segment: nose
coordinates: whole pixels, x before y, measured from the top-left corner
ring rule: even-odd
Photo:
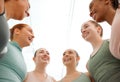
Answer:
[[[89,15],[90,15],[91,18],[93,16],[93,12],[91,10]]]
[[[65,57],[68,57],[69,54],[65,54]]]
[[[82,28],[81,33],[85,33],[86,32],[84,28],[83,30]]]
[[[46,57],[50,56],[48,54],[48,53],[45,52],[43,56]]]
[[[35,38],[34,34],[32,34],[32,38]]]

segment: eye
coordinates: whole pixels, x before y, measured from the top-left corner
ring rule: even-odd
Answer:
[[[64,57],[65,53],[65,51],[63,54]]]
[[[49,52],[45,52],[49,55],[50,55]]]

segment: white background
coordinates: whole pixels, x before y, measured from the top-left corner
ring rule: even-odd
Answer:
[[[21,23],[20,22],[29,24],[32,28],[34,32],[35,36],[35,38],[31,46],[23,49],[23,53],[27,67],[28,71],[32,71],[34,68],[34,63],[32,59],[33,56],[36,49],[41,48],[46,48],[50,53],[51,59],[50,63],[47,67],[47,73],[52,76],[57,80],[59,80],[64,76],[65,72],[65,68],[63,64],[62,63],[62,54],[66,49],[71,48],[75,49],[79,54],[81,59],[80,60],[79,64],[77,67],[78,71],[84,72],[88,71],[86,69],[86,63],[92,50],[92,48],[90,44],[84,40],[82,39],[80,30],[81,26],[83,23],[91,18],[89,15],[89,4],[91,0],[30,0],[30,6],[31,4],[30,13],[30,17],[24,19],[23,21],[9,20],[9,26],[11,27],[17,23]],[[103,39],[105,39],[109,38],[110,34],[110,26],[105,22],[100,24],[104,27],[103,28],[104,32]]]

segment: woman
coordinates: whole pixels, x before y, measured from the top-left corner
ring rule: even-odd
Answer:
[[[11,31],[11,40],[7,45],[8,51],[5,53],[3,55],[0,60],[0,82],[23,82],[24,79],[26,75],[27,69],[26,70],[26,65],[24,61],[24,59],[22,53],[22,48],[29,46],[31,42],[32,42],[34,37],[33,32],[30,26],[26,24],[18,24],[12,27],[10,31]]]
[[[21,20],[25,17],[29,16],[29,12],[28,11],[30,7],[30,5],[28,1],[29,0],[5,0],[5,14],[8,21],[10,19]],[[12,5],[11,6],[11,4],[12,4]]]
[[[75,50],[71,49],[69,49],[65,50],[65,52],[63,54],[63,60],[62,58],[63,62],[63,63],[66,67],[66,76],[65,74],[64,78],[63,78],[58,82],[91,82],[88,76],[85,74],[81,72],[77,71],[76,66],[77,66],[80,59],[79,55],[78,54]]]
[[[34,55],[33,59],[35,63],[35,65],[36,65],[34,70],[30,72],[28,72],[26,79],[25,78],[24,82],[56,82],[54,78],[50,76],[46,73],[46,67],[48,64],[50,60],[50,55],[48,51],[44,48],[41,48],[37,50],[36,51]]]
[[[110,52],[109,47],[109,41],[107,40],[103,40],[102,37],[103,31],[101,26],[97,23],[94,21],[90,20],[86,22],[82,25],[82,26],[81,30],[83,39],[84,39],[89,42],[90,42],[91,46],[92,44],[93,49],[92,54],[91,52],[90,58],[87,64],[87,68],[92,78],[94,78],[95,82],[120,82],[120,60],[114,57],[112,53]]]
[[[7,51],[7,47],[6,46],[8,42],[9,38],[9,28],[6,20],[7,19],[7,20],[12,19],[18,20],[22,20],[24,17],[29,16],[29,14],[28,10],[30,6],[28,0],[0,0],[0,58],[3,54],[4,53],[8,52]],[[5,12],[5,16],[4,14]],[[5,18],[6,16],[6,19]]]
[[[120,15],[119,17],[120,12],[120,8],[119,6],[118,8],[119,4],[118,0],[92,0],[92,2],[91,2],[89,7],[90,11],[90,15],[95,21],[100,22],[107,21],[112,27],[111,31],[110,44],[110,50],[114,57],[118,58],[119,60],[120,58],[120,31],[119,33],[120,27],[119,28],[120,24],[119,22],[120,20]]]

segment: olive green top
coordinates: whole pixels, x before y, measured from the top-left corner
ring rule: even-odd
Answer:
[[[82,73],[80,76],[72,81],[70,82],[91,82],[88,76],[85,75],[87,74]],[[59,82],[64,82],[62,80]]]
[[[91,75],[95,80],[95,82],[120,82],[120,60],[119,60],[112,56],[111,52],[110,54],[109,45],[109,41],[107,40],[105,40],[98,51],[96,52],[94,56],[90,57],[89,61],[88,62],[88,69]]]

